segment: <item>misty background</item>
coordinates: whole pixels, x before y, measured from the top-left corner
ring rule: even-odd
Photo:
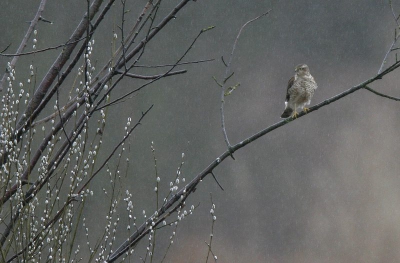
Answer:
[[[240,87],[226,98],[225,115],[228,135],[232,145],[279,121],[283,111],[287,84],[297,64],[306,63],[318,84],[311,106],[331,97],[376,75],[384,57],[392,42],[396,25],[387,0],[330,1],[198,0],[184,8],[173,22],[150,43],[140,63],[146,65],[174,63],[189,46],[200,30],[209,26],[217,26],[201,36],[184,61],[215,58],[213,62],[181,66],[176,69],[187,69],[189,73],[166,78],[146,88],[125,102],[109,108],[109,117],[105,132],[108,139],[102,146],[111,150],[122,138],[127,118],[138,119],[143,111],[153,104],[153,108],[129,141],[129,168],[125,186],[133,195],[139,222],[142,210],[154,211],[154,163],[150,147],[154,141],[162,187],[166,193],[185,152],[182,173],[188,182],[226,149],[220,125],[220,90],[212,76],[222,81],[225,68],[220,58],[227,60],[239,29],[247,21],[273,8],[270,14],[246,27],[238,43],[232,63],[233,76],[229,81],[230,86],[240,82]],[[188,206],[200,204],[194,214],[181,222],[166,262],[204,262],[206,257],[211,226],[210,193],[216,206],[215,213],[217,217],[212,248],[219,262],[400,262],[400,170],[399,103],[375,95],[366,90],[359,91],[278,129],[235,153],[235,161],[229,158],[213,172],[226,191],[221,191],[210,175],[186,201]],[[43,16],[54,24],[41,23],[38,29],[38,49],[65,43],[85,12],[86,1],[58,1],[48,2]],[[3,0],[1,5],[0,50],[11,43],[8,54],[15,51],[37,9],[39,1]],[[121,11],[117,4],[95,36],[94,54],[99,70],[110,53],[113,30],[118,34]],[[105,171],[103,176],[97,177],[90,188],[96,193],[86,211],[87,221],[93,234],[104,229],[105,215],[103,190],[109,179]],[[60,51],[56,50],[21,59],[16,68],[17,76],[28,75],[30,62],[34,59],[39,82]],[[385,94],[400,97],[398,72],[396,71],[370,87]],[[114,99],[142,84],[142,80],[125,79],[113,95]],[[130,12],[126,23],[133,23],[146,1],[128,1]],[[161,256],[169,241],[172,229],[161,234],[157,243]],[[161,4],[159,18],[168,13],[179,1],[166,1]],[[138,69],[135,73],[157,74],[162,71]],[[400,13],[400,1],[393,1],[394,10]],[[2,56],[0,60],[4,69],[8,60]],[[123,240],[127,237],[122,234],[117,239]],[[82,232],[82,243],[86,242]]]

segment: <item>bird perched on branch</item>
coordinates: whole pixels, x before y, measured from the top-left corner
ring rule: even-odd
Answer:
[[[301,108],[303,111],[307,112],[308,108],[305,107],[310,104],[312,96],[317,88],[317,85],[314,79],[310,73],[308,66],[305,64],[301,64],[295,67],[295,75],[289,80],[287,90],[285,105],[285,109],[280,118],[287,118],[291,116],[296,118],[298,114],[297,109]]]

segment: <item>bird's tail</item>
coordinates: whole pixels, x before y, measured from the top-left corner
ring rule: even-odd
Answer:
[[[281,116],[281,118],[286,118],[290,117],[293,112],[293,109],[289,107],[287,107],[284,111]]]

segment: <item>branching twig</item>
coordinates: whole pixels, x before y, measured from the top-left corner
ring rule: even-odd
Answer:
[[[216,220],[215,211],[215,205],[212,198],[212,194],[210,193],[211,204],[212,204],[210,212],[212,218],[212,222],[210,238],[209,242],[208,244],[205,240],[205,244],[206,243],[208,247],[208,251],[206,259],[206,263],[208,262],[209,257],[210,253],[211,253],[216,263],[217,259],[217,258],[215,254],[213,253],[212,248],[212,243],[214,235],[214,225]]]
[[[390,52],[397,50],[397,49],[393,47],[395,46],[400,36],[400,34],[397,33],[397,30],[400,29],[400,25],[398,21],[398,19],[395,14],[395,12],[393,8],[392,2],[393,1],[389,0],[389,4],[391,9],[391,12],[397,26],[397,28],[395,28],[395,32],[394,39],[390,47],[386,53],[380,67],[378,71],[378,75],[379,74],[382,72],[383,68],[387,61],[387,58]],[[397,61],[397,55],[396,57],[396,63]]]
[[[135,24],[129,34],[128,37],[126,37],[124,45],[122,45],[115,51],[113,55],[103,67],[98,74],[94,77],[94,81],[95,81],[99,80],[101,76],[113,66],[112,63],[114,59],[114,58],[119,57],[118,62],[122,59],[120,56],[121,53],[123,48],[129,48],[133,43],[135,39],[138,35],[141,28],[142,28],[149,18],[151,14],[149,15],[148,16],[146,20],[142,23],[143,18],[148,10],[152,4],[152,0],[149,0],[138,17]],[[141,24],[141,26],[138,31],[137,29]],[[125,55],[123,59],[126,59]]]
[[[268,14],[271,10],[270,8],[270,10],[255,18],[246,22],[240,29],[238,34],[234,42],[232,50],[229,59],[228,63],[224,63],[226,62],[222,59],[223,63],[227,66],[226,67],[224,78],[221,87],[221,93],[220,97],[221,101],[220,111],[221,117],[221,124],[222,130],[224,137],[224,139],[229,151],[230,151],[231,147],[227,134],[225,124],[224,106],[225,100],[225,84],[228,79],[234,74],[231,70],[231,65],[236,46],[239,39],[242,31],[247,25]],[[231,153],[231,157],[234,159],[233,155]]]
[[[209,248],[209,252],[213,255],[214,261],[217,262],[217,258],[213,251],[212,252],[211,245],[209,244],[205,241],[205,243],[208,247]],[[208,257],[207,255],[206,263],[208,262]]]

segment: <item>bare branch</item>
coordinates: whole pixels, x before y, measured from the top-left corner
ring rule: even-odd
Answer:
[[[183,74],[187,72],[187,70],[178,70],[180,71],[175,71],[164,74],[154,75],[150,76],[140,75],[129,73],[125,73],[125,76],[138,79],[143,79],[147,80],[152,79],[158,79],[161,77],[173,76],[174,75]],[[120,71],[116,71],[116,73],[120,74],[124,74],[124,73]]]
[[[132,67],[145,68],[155,68],[164,67],[177,66],[181,65],[194,64],[206,62],[211,62],[215,60],[216,59],[206,59],[202,60],[192,61],[186,62],[182,62],[174,64],[155,65],[135,65]]]

